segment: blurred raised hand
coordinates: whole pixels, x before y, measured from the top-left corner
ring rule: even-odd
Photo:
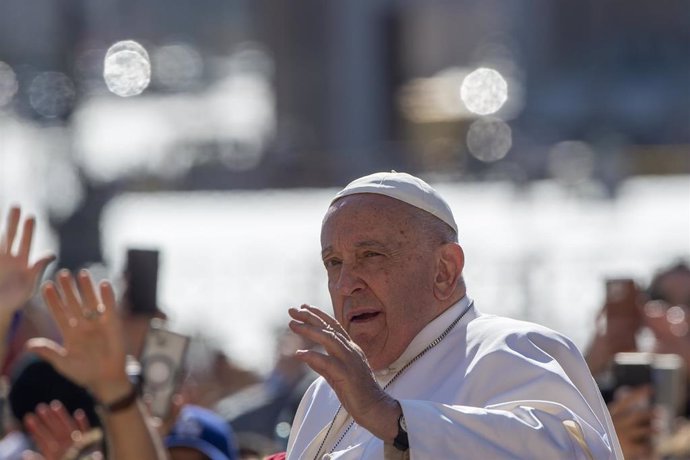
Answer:
[[[101,402],[111,402],[125,395],[132,388],[125,370],[126,354],[121,329],[121,324],[117,314],[115,297],[111,284],[105,281],[100,283],[98,293],[94,286],[90,274],[83,269],[75,279],[69,271],[61,270],[58,274],[56,283],[46,282],[42,289],[43,297],[55,320],[63,338],[62,345],[45,338],[30,339],[29,348],[51,364],[61,373],[75,382],[89,389]]]
[[[167,455],[160,436],[152,425],[143,405],[138,399],[131,399],[134,388],[126,373],[126,353],[121,321],[116,310],[115,296],[111,284],[104,280],[96,290],[88,272],[83,269],[75,279],[69,271],[63,270],[58,274],[56,283],[47,281],[42,288],[42,294],[62,336],[62,345],[46,338],[35,338],[28,341],[28,348],[50,363],[54,368],[73,381],[87,388],[103,406],[104,421],[108,429],[106,434],[110,451],[109,458],[116,460],[167,460]]]
[[[75,457],[74,453],[81,452],[86,446],[101,442],[102,436],[99,430],[91,430],[87,417],[83,411],[77,410],[72,416],[59,401],[53,401],[48,405],[42,404],[38,406],[33,414],[27,414],[24,419],[24,424],[45,460],[63,460],[67,457]]]
[[[654,421],[654,412],[651,405],[652,390],[650,386],[642,386],[635,388],[621,388],[616,394],[614,400],[608,406],[617,435],[626,459],[631,460],[651,459],[653,453]]]
[[[0,315],[4,318],[10,317],[28,301],[37,287],[39,281],[48,264],[55,259],[55,255],[46,255],[30,265],[29,260],[36,220],[32,217],[28,217],[21,223],[21,211],[19,207],[12,207],[8,214],[4,230],[0,236]],[[18,240],[18,248],[14,249]],[[21,236],[19,231],[21,226]]]

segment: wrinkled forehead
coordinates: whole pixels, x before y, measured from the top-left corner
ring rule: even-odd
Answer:
[[[347,227],[369,228],[373,230],[378,227],[388,229],[409,226],[415,207],[393,198],[386,196],[368,193],[362,193],[345,196],[334,201],[327,210],[322,222],[322,240],[325,233],[343,229]]]

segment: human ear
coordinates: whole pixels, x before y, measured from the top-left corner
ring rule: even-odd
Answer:
[[[448,299],[455,295],[461,283],[460,282],[464,265],[464,253],[460,245],[456,243],[447,243],[439,248],[437,257],[436,272],[434,279],[434,295],[440,302]]]

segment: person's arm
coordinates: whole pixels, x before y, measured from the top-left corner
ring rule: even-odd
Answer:
[[[146,414],[145,406],[135,397],[130,397],[134,389],[125,371],[126,359],[120,321],[117,314],[114,294],[110,283],[103,280],[97,293],[87,271],[80,271],[76,281],[68,271],[64,270],[58,274],[57,285],[48,281],[43,288],[43,295],[63,337],[63,346],[44,338],[29,340],[29,348],[67,377],[90,390],[103,408],[100,415],[104,421],[112,459],[162,460],[168,458],[160,439]]]
[[[22,224],[20,207],[12,207],[9,212],[3,231],[0,235],[0,363],[4,362],[7,351],[6,346],[10,338],[12,323],[16,313],[29,301],[46,267],[55,257],[51,255],[44,256],[31,265],[29,259],[33,238],[35,223],[35,219],[31,217],[26,218]]]
[[[442,374],[446,393],[458,391],[443,402],[419,398],[392,400],[400,405],[405,416],[411,455],[420,458],[534,458],[537,453],[539,458],[604,459],[622,458],[606,409],[583,359],[572,344],[557,336],[532,335],[528,338],[524,335],[509,338],[505,347],[494,347],[490,344],[479,354],[466,357],[474,364],[466,369],[461,358],[453,369],[435,368],[432,360],[421,360],[408,370],[404,377],[427,382]],[[390,445],[397,427],[398,415],[392,410],[388,411],[390,395],[384,396],[360,352],[334,320],[316,309],[309,307],[290,311],[292,329],[324,346],[326,354],[310,351],[300,353],[303,359],[327,381],[356,423]],[[449,387],[446,382],[458,381],[457,388]],[[289,452],[295,459],[298,452]]]

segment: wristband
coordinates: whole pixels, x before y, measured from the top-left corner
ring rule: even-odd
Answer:
[[[108,404],[101,402],[98,404],[109,413],[114,413],[119,412],[126,409],[130,407],[135,403],[138,398],[139,394],[137,387],[135,385],[131,385],[130,390],[126,395],[118,399],[113,402]]]

